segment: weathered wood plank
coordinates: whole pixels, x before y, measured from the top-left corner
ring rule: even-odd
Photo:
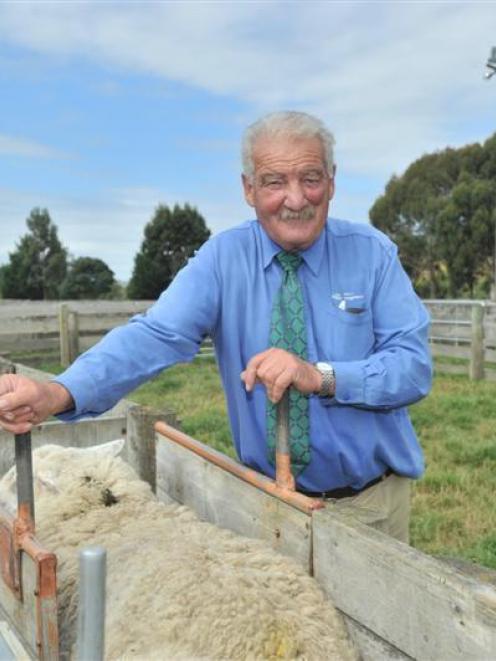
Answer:
[[[343,614],[350,635],[360,653],[361,661],[406,661],[411,660],[411,657],[394,647],[362,625],[351,618]]]
[[[34,593],[36,588],[36,566],[34,561],[26,554],[22,552],[22,577],[23,601],[17,599],[9,588],[0,576],[0,594],[1,614],[13,628],[22,645],[28,653],[30,659],[38,658],[36,615],[36,602],[34,597]]]
[[[336,605],[346,614],[407,655],[417,659],[434,660],[496,659],[496,588],[467,577],[446,565],[337,512],[332,508],[313,513],[313,556],[315,577]]]
[[[467,359],[467,361],[470,357],[470,345],[466,345],[462,346],[460,345],[444,344],[436,342],[431,342],[430,346],[433,356],[444,356]]]
[[[200,518],[249,537],[265,540],[276,550],[292,557],[311,573],[311,517],[259,490],[161,435],[156,435],[157,477],[157,496],[166,502],[170,497],[194,510]]]
[[[0,621],[0,635],[3,640],[3,644],[0,653],[0,658],[3,661],[29,661],[30,657],[13,629],[6,620]],[[2,617],[2,611],[0,607],[0,617]]]
[[[176,414],[169,410],[160,411],[139,405],[132,405],[127,409],[126,458],[127,462],[133,467],[141,479],[147,481],[155,493],[157,488],[156,477],[156,449],[154,425],[157,421],[162,421],[177,427],[179,423]]]

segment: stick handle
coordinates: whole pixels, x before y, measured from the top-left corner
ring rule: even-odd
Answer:
[[[17,477],[17,516],[19,521],[29,530],[34,532],[35,517],[34,506],[33,474],[32,465],[32,453],[31,432],[23,434],[15,434],[15,458]],[[8,369],[7,373],[16,374],[16,367],[14,363]]]
[[[34,531],[35,516],[34,507],[33,473],[32,466],[32,452],[31,433],[15,434],[15,454],[17,478],[17,508],[18,518],[24,521],[30,529]]]
[[[291,459],[289,437],[289,390],[286,390],[282,398],[277,406],[276,415],[276,484],[280,487],[295,491],[295,481],[291,471]]]

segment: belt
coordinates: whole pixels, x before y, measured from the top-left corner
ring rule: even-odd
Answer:
[[[299,492],[306,496],[327,499],[338,499],[356,496],[364,491],[386,479],[386,478],[394,473],[393,469],[388,468],[383,474],[367,483],[360,489],[354,489],[350,486],[342,487],[327,491],[321,492],[314,492],[299,490]]]

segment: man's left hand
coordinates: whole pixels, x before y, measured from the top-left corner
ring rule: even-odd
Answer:
[[[252,391],[256,381],[266,386],[268,397],[273,403],[277,403],[282,398],[283,394],[288,387],[292,386],[304,394],[309,394],[319,392],[322,384],[322,376],[314,365],[285,350],[273,347],[252,357],[248,363],[245,370],[241,373],[241,378],[248,392]]]

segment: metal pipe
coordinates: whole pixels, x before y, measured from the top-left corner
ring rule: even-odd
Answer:
[[[80,579],[78,615],[77,654],[78,661],[103,661],[104,655],[105,602],[106,564],[106,550],[101,546],[83,548],[79,555]]]
[[[33,472],[32,467],[32,453],[31,432],[15,435],[15,457],[17,477],[17,491],[18,517],[23,520],[27,519],[26,523],[31,524],[31,528],[34,530],[35,515],[34,506]]]
[[[241,480],[261,490],[270,495],[278,498],[290,505],[307,514],[311,514],[314,510],[324,508],[324,501],[305,496],[301,493],[280,488],[275,481],[256,471],[245,466],[216,450],[189,436],[164,422],[157,422],[154,429],[166,439],[175,443],[211,463],[235,476]]]

